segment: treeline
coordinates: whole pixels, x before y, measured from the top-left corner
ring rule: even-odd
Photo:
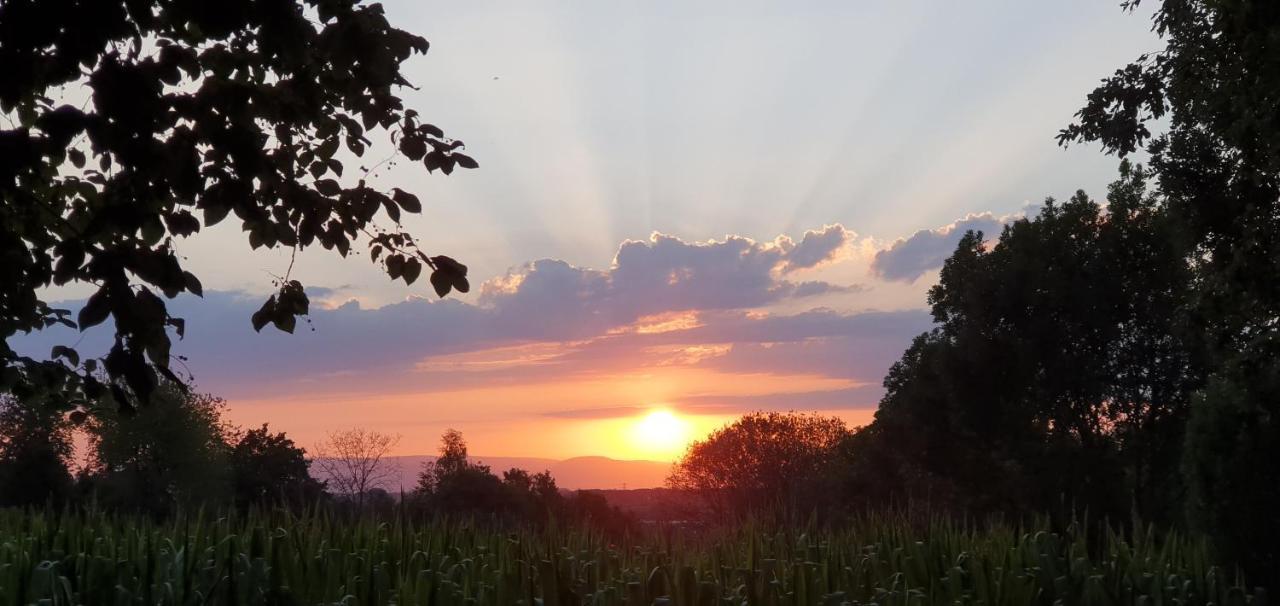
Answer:
[[[0,507],[61,506],[72,504],[166,518],[181,511],[261,508],[326,509],[338,515],[357,515],[467,518],[502,524],[543,526],[555,520],[579,522],[613,532],[625,532],[635,522],[594,492],[560,490],[550,473],[510,469],[497,476],[487,466],[470,461],[462,434],[451,429],[444,434],[439,458],[423,467],[418,484],[407,491],[389,484],[392,470],[384,456],[392,442],[388,435],[361,429],[333,432],[314,454],[295,444],[284,432],[272,432],[267,425],[246,431],[223,421],[224,400],[166,384],[143,410],[73,418],[21,399],[0,396]]]
[[[1280,338],[1280,245],[1261,258],[1252,256],[1258,240],[1242,243],[1233,263],[1213,263],[1192,233],[1188,217],[1165,193],[1170,175],[1124,162],[1104,206],[1081,192],[1065,203],[1048,200],[1037,214],[1010,223],[997,238],[966,233],[927,296],[936,327],[917,337],[884,379],[886,392],[870,425],[850,431],[837,419],[790,413],[759,413],[746,416],[691,447],[669,484],[702,492],[718,512],[778,506],[831,514],[910,503],[957,515],[1028,518],[1048,514],[1067,524],[1085,515],[1104,526],[1140,524],[1187,531],[1210,539],[1223,559],[1239,564],[1254,580],[1280,579]]]
[[[885,379],[886,393],[871,425],[833,440],[790,439],[790,443],[811,443],[803,476],[764,476],[728,489],[686,469],[717,449],[710,444],[744,428],[733,425],[689,453],[672,483],[697,486],[714,495],[758,495],[783,481],[784,499],[840,509],[920,501],[961,515],[1088,514],[1091,519],[1182,529],[1210,540],[1222,559],[1239,564],[1254,581],[1272,585],[1280,576],[1280,353],[1280,52],[1280,3],[1167,1],[1155,7],[1155,28],[1168,46],[1118,70],[1087,96],[1086,105],[1059,135],[1060,143],[1094,143],[1123,158],[1142,150],[1148,157],[1145,167],[1124,159],[1103,203],[1080,192],[1063,204],[1050,200],[1037,213],[1006,226],[1001,234],[966,233],[927,296],[936,327],[916,338]],[[767,460],[759,446],[737,461]],[[1158,119],[1162,134],[1148,129]]]
[[[93,416],[68,416],[28,399],[0,397],[0,506],[34,506],[74,502],[118,510],[165,516],[181,508],[217,507],[284,504],[298,508],[320,500],[325,486],[311,477],[306,452],[283,433],[272,433],[267,426],[246,430],[231,426],[221,418],[226,403],[214,396],[189,392],[173,384],[165,384],[141,411],[107,409]]]

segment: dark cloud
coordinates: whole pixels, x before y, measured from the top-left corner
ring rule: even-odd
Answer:
[[[888,248],[877,252],[871,264],[871,270],[877,276],[886,280],[913,282],[925,273],[941,267],[946,258],[952,254],[961,237],[969,230],[982,231],[986,237],[996,237],[1005,224],[1017,216],[996,217],[991,213],[969,214],[964,218],[948,225],[933,230],[921,230],[908,237],[897,240]]]

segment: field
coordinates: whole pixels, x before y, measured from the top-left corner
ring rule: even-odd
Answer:
[[[771,531],[758,524],[689,539],[674,529],[645,531],[637,540],[612,542],[597,533],[572,529],[519,532],[489,531],[462,522],[346,521],[323,515],[254,514],[219,518],[201,514],[160,524],[138,518],[76,513],[28,513],[0,510],[0,604],[97,605],[153,604],[550,605],[872,604],[1262,604],[1266,597],[1243,590],[1234,575],[1211,565],[1201,544],[1144,532],[1129,542],[1111,533],[1090,545],[1078,533],[1019,532],[1002,525],[967,527],[937,519],[914,523],[897,516],[869,516],[838,531]]]

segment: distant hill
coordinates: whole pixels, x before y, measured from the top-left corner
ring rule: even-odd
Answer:
[[[504,457],[472,456],[471,461],[489,465],[494,473],[501,476],[501,472],[513,468],[524,469],[532,473],[550,471],[560,488],[573,490],[584,489],[626,489],[662,487],[672,465],[665,462],[641,460],[619,460],[598,456],[576,457],[564,460],[528,457]],[[436,456],[418,455],[408,455],[388,458],[399,470],[399,483],[393,482],[387,488],[394,493],[402,486],[407,492],[417,484],[419,472],[425,462],[435,460]]]

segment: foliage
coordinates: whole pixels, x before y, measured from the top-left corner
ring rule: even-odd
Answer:
[[[68,465],[73,453],[73,446],[70,423],[62,414],[7,396],[0,396],[0,506],[42,505],[48,502],[60,502],[71,494],[72,480]]]
[[[696,491],[703,494],[721,513],[733,509],[741,511],[754,506],[775,505],[775,499],[787,503],[799,496],[798,491],[824,471],[834,448],[849,433],[845,425],[839,418],[792,412],[757,412],[748,414],[714,431],[704,440],[691,443],[686,453],[675,465],[667,483],[674,488]]]
[[[1183,465],[1192,478],[1187,510],[1194,525],[1221,539],[1220,545],[1254,568],[1280,579],[1280,558],[1271,546],[1280,540],[1280,526],[1270,514],[1260,527],[1243,528],[1240,512],[1280,510],[1280,493],[1267,487],[1275,484],[1273,470],[1257,462],[1280,458],[1280,399],[1276,399],[1275,377],[1280,371],[1278,318],[1280,314],[1280,135],[1280,55],[1274,51],[1280,35],[1280,4],[1254,1],[1163,0],[1155,10],[1154,25],[1166,48],[1142,56],[1101,83],[1089,96],[1075,123],[1062,131],[1060,141],[1098,141],[1106,151],[1124,155],[1144,146],[1159,182],[1158,194],[1185,231],[1197,272],[1189,320],[1204,331],[1204,356],[1211,362],[1207,389],[1196,397]],[[1152,135],[1146,124],[1157,118],[1167,123],[1167,131]]]
[[[362,428],[353,428],[329,433],[325,441],[316,447],[316,457],[314,464],[319,474],[336,495],[353,499],[358,509],[364,507],[369,492],[374,489],[387,490],[386,485],[397,472],[386,458],[400,439],[398,435],[392,435]]]
[[[1257,578],[1267,578],[1272,584],[1280,580],[1280,548],[1270,540],[1280,536],[1280,520],[1276,507],[1280,505],[1280,469],[1273,463],[1280,454],[1280,424],[1275,419],[1275,404],[1280,397],[1280,366],[1269,360],[1263,363],[1239,360],[1216,373],[1206,388],[1197,394],[1188,428],[1183,470],[1188,482],[1186,505],[1192,529],[1212,538],[1222,553],[1241,563]]]
[[[123,414],[106,411],[86,422],[91,459],[84,477],[86,489],[105,505],[157,514],[169,513],[182,506],[214,505],[227,502],[231,498],[233,477],[230,462],[229,436],[232,429],[220,419],[226,402],[215,396],[188,392],[172,384],[162,384],[142,414]]]
[[[1110,191],[1108,212],[1081,192],[1064,205],[1049,200],[1037,216],[1012,223],[991,247],[979,232],[966,234],[928,295],[938,328],[918,337],[885,379],[886,394],[864,444],[894,451],[887,462],[898,474],[891,486],[964,509],[983,511],[1044,511],[1065,499],[1096,514],[1125,518],[1132,503],[1145,515],[1166,522],[1177,517],[1166,506],[1179,490],[1176,483],[1182,432],[1191,393],[1202,379],[1192,338],[1181,322],[1191,272],[1176,239],[1176,226],[1146,191],[1146,171],[1125,164]]]
[[[259,428],[243,432],[230,451],[230,466],[234,481],[235,500],[238,506],[287,504],[294,508],[301,508],[317,502],[323,494],[324,485],[311,477],[305,449],[298,447],[283,432],[272,434],[266,423]]]
[[[25,513],[0,510],[0,602],[68,604],[364,604],[509,606],[638,605],[708,606],[730,604],[822,605],[859,604],[1111,605],[1116,604],[1264,604],[1227,571],[1212,565],[1201,543],[1141,531],[1129,540],[1111,532],[1092,542],[1073,530],[1058,535],[1038,527],[1014,528],[998,524],[963,526],[940,519],[918,519],[902,515],[865,516],[841,531],[749,525],[704,536],[651,532],[614,543],[580,527],[538,531],[492,531],[440,520],[419,524],[405,518],[346,521],[323,515],[250,512],[247,516],[193,516],[160,523],[141,518],[75,513]]]
[[[520,469],[510,469],[500,478],[492,473],[489,466],[468,460],[466,441],[458,430],[449,429],[442,435],[440,455],[435,461],[425,464],[413,496],[416,508],[431,515],[466,516],[486,516],[511,519],[531,523],[544,523],[563,512],[563,501],[553,477],[546,471],[534,474]]]
[[[396,91],[409,83],[400,71],[404,60],[428,50],[427,40],[390,26],[380,5],[344,0],[185,2],[166,0],[102,0],[91,2],[11,0],[0,6],[0,108],[11,126],[0,132],[0,389],[24,397],[52,391],[51,406],[88,405],[109,391],[126,410],[155,391],[159,376],[178,382],[170,367],[171,331],[181,339],[186,323],[170,315],[163,298],[202,293],[201,281],[183,266],[179,242],[234,215],[252,248],[321,246],[346,257],[357,240],[366,237],[372,258],[393,278],[412,284],[426,266],[437,294],[467,290],[466,267],[450,258],[424,254],[412,236],[397,229],[402,213],[422,213],[422,202],[407,190],[381,191],[369,179],[386,160],[357,168],[342,163],[363,157],[379,133],[390,140],[392,150],[434,172],[477,167],[457,142],[404,106]],[[103,358],[83,358],[69,346],[54,347],[49,361],[20,357],[7,344],[13,335],[59,324],[86,329],[113,319],[116,343]],[[309,306],[302,284],[286,273],[276,281],[279,289],[250,320],[257,330],[269,323],[289,333]],[[76,318],[42,300],[52,286],[91,284],[96,289]],[[378,228],[380,217],[398,225],[395,229]],[[110,381],[105,386],[94,372],[101,367]],[[87,100],[71,99],[77,90],[88,91]]]

